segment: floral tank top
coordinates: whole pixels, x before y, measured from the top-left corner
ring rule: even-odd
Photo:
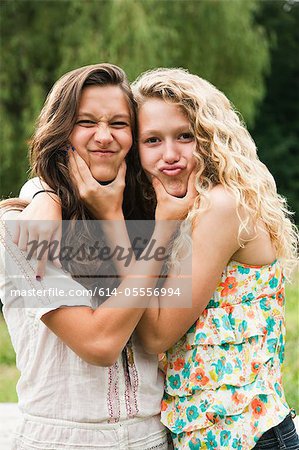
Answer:
[[[281,422],[289,412],[282,388],[281,367],[284,356],[284,337],[285,333],[284,310],[284,278],[280,264],[277,259],[272,264],[263,266],[253,266],[231,261],[224,270],[219,284],[203,313],[183,337],[167,353],[166,383],[164,398],[162,402],[162,421],[174,434],[177,443],[181,437],[187,438],[188,446],[183,445],[176,448],[205,449],[252,449],[260,437],[265,431]]]

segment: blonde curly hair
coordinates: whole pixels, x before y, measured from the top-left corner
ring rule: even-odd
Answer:
[[[182,226],[180,237],[174,247],[173,252],[174,259],[178,256],[187,239],[186,235],[196,216],[204,211],[209,207],[208,192],[213,186],[220,184],[234,195],[236,201],[238,214],[240,222],[239,233],[239,240],[240,246],[245,246],[240,237],[243,230],[248,231],[249,224],[253,224],[256,231],[258,224],[262,222],[266,228],[276,251],[276,255],[284,264],[287,278],[295,265],[297,257],[298,231],[290,219],[292,213],[288,209],[286,199],[277,193],[275,181],[265,165],[259,160],[255,144],[242,120],[225,95],[209,82],[183,69],[158,68],[141,74],[132,85],[133,93],[139,109],[148,98],[158,98],[179,105],[190,121],[190,126],[195,138],[196,148],[194,155],[197,161],[196,188],[199,194],[193,206]],[[241,216],[240,211],[246,212]]]

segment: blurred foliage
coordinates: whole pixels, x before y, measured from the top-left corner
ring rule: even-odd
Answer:
[[[264,95],[264,77],[269,67],[269,56],[268,41],[262,25],[254,20],[260,9],[260,3],[255,0],[213,1],[192,0],[172,1],[146,0],[108,0],[30,1],[1,0],[1,52],[2,68],[0,76],[1,86],[1,172],[1,197],[16,195],[25,179],[28,168],[27,145],[34,128],[34,122],[49,90],[57,78],[67,71],[83,65],[107,61],[117,64],[124,68],[131,81],[143,70],[159,66],[171,67],[176,66],[184,67],[208,79],[226,93],[240,111],[249,124],[253,124],[257,106]]]
[[[17,195],[21,186],[26,179],[28,170],[27,145],[34,128],[34,123],[47,94],[53,84],[63,73],[83,65],[107,61],[117,64],[124,68],[131,81],[142,71],[158,66],[183,67],[207,79],[223,90],[243,116],[258,144],[260,157],[269,167],[277,182],[279,191],[287,197],[292,208],[299,213],[298,139],[299,79],[299,60],[296,52],[299,42],[299,3],[291,0],[264,1],[252,0],[179,0],[175,1],[145,0],[47,0],[43,1],[1,0],[1,37],[1,98],[0,114],[1,124],[1,136],[0,197]]]
[[[279,192],[286,196],[292,209],[296,212],[297,224],[299,220],[299,60],[298,56],[299,42],[299,3],[275,1],[276,2],[263,2],[256,18],[259,23],[263,25],[270,46],[271,64],[271,70],[266,80],[266,95],[263,102],[258,109],[255,123],[252,132],[259,149],[259,155],[262,161],[266,163],[277,183]]]

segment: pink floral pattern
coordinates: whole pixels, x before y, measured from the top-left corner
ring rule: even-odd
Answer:
[[[282,421],[290,411],[284,397],[280,369],[283,361],[285,328],[284,315],[284,279],[280,263],[276,260],[273,264],[262,266],[251,266],[232,261],[228,264],[210,301],[203,313],[180,341],[167,352],[166,380],[165,393],[162,405],[162,421],[172,432],[175,448],[180,449],[252,449],[261,435],[268,429]]]

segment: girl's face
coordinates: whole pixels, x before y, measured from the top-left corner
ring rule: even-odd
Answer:
[[[195,148],[195,140],[190,128],[189,120],[182,111],[180,107],[176,105],[157,98],[147,99],[141,107],[138,114],[139,130],[139,149],[141,162],[142,166],[147,173],[156,176],[162,183],[166,191],[171,195],[181,197],[186,194],[188,181],[190,174],[195,166],[195,159],[193,155]]]
[[[130,112],[126,98],[123,92],[119,86],[98,86],[88,86],[83,89],[79,105],[77,120],[69,138],[72,145],[88,165],[93,176],[96,180],[106,182],[111,181],[115,179],[121,164],[130,149],[132,145],[132,136]]]

